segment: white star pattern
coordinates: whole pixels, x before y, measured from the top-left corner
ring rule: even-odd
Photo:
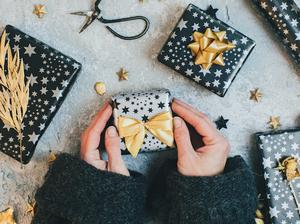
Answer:
[[[292,19],[291,24],[293,25],[291,26],[297,27],[298,23],[299,23],[296,19]]]
[[[283,9],[281,10],[286,10],[288,6],[287,7],[287,3],[283,2],[285,3],[282,3],[280,7]]]
[[[36,54],[35,49],[37,47],[32,47],[30,43],[28,46],[29,47],[24,47],[25,49],[25,53],[23,54],[27,54],[30,58],[33,54]]]
[[[21,38],[21,36],[19,35],[15,35],[14,38],[15,43],[16,42],[20,42]]]
[[[200,28],[199,24],[195,23],[194,23],[192,27],[194,31],[196,31]]]
[[[278,216],[279,211],[277,210],[276,205],[274,208],[270,207],[270,214],[271,218],[275,217],[279,217]]]
[[[186,72],[186,74],[187,76],[191,76],[193,73],[192,69],[188,69]]]
[[[265,2],[261,2],[261,7],[264,9],[268,8],[267,7],[267,3]]]
[[[59,90],[58,86],[55,90],[52,90],[53,94],[53,97],[56,97],[54,98],[59,99],[61,96],[62,98],[62,92],[63,91]]]
[[[187,25],[187,21],[181,20],[179,23],[178,27],[181,31],[182,30],[185,28],[187,28],[186,23]]]
[[[300,131],[292,131],[290,132],[282,132],[271,134],[264,134],[259,137],[261,144],[259,144],[259,148],[263,151],[264,178],[267,184],[268,188],[267,197],[270,203],[269,212],[272,219],[272,223],[296,223],[296,220],[298,220],[298,213],[296,209],[297,207],[293,196],[287,181],[285,181],[283,177],[281,172],[275,168],[280,160],[284,159],[288,155],[294,156],[298,158],[298,153],[293,153],[299,151],[300,141]],[[300,180],[295,179],[291,183],[295,189],[296,194],[300,199]],[[285,154],[281,154],[282,151],[285,151]]]
[[[266,158],[263,158],[263,165],[265,169],[268,168],[272,168],[272,165],[273,161],[271,161],[270,157]]]
[[[293,151],[294,150],[296,150],[294,151],[299,150],[299,144],[295,143],[293,143],[291,147]]]
[[[32,85],[37,84],[37,76],[33,76],[33,74],[32,74],[28,77],[29,83],[30,81],[30,86],[34,86]]]
[[[248,41],[247,37],[243,37],[241,40],[242,44],[246,44]]]
[[[34,144],[38,141],[39,135],[36,135],[34,131],[33,133],[28,135],[29,137],[29,142],[32,142]]]

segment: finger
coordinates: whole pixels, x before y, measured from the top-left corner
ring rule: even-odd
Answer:
[[[94,149],[98,147],[100,143],[101,134],[105,127],[112,113],[112,107],[109,105],[107,105],[104,109],[99,112],[92,123],[87,129],[84,135],[86,135],[86,141],[85,145],[87,149]]]
[[[106,130],[105,143],[106,149],[108,156],[108,171],[109,171],[129,176],[129,172],[127,168],[126,167],[121,155],[120,144],[120,138],[115,127],[111,126]]]
[[[204,119],[211,125],[213,126],[211,127],[215,127],[215,126],[207,116],[206,114],[200,111],[199,111],[190,105],[178,99],[174,98],[173,103],[178,104],[183,107],[193,112],[197,115],[202,117]]]
[[[81,137],[81,151],[80,153],[82,158],[93,155],[95,155],[95,158],[100,159],[101,159],[100,154],[97,149],[100,143],[101,133],[103,130],[112,113],[112,108],[107,102],[100,110],[89,126],[84,132]]]
[[[178,153],[178,160],[180,160],[186,156],[187,154],[191,154],[195,153],[194,150],[194,149],[190,140],[190,136],[189,131],[184,121],[179,117],[174,117],[174,137],[176,142]]]
[[[107,161],[102,160],[98,159],[100,160],[92,160],[88,163],[91,165],[95,167],[100,170],[105,171],[107,170]]]
[[[107,101],[102,108],[99,111],[88,127],[89,131],[94,132],[100,134],[103,130],[104,129],[107,122],[111,116],[112,112],[112,108]]]
[[[213,139],[217,137],[218,135],[218,131],[213,127],[202,117],[197,115],[193,112],[186,108],[175,102],[175,103],[172,104],[172,107],[173,111],[190,124],[191,124],[200,135],[207,139]]]

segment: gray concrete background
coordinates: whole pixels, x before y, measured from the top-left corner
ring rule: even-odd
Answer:
[[[32,0],[0,0],[0,32],[7,23],[20,28],[25,32],[45,42],[78,60],[83,65],[83,69],[70,93],[56,116],[37,146],[36,152],[30,164],[21,170],[19,164],[5,155],[0,153],[0,211],[10,205],[15,207],[18,223],[25,224],[30,223],[31,217],[25,213],[27,200],[33,196],[36,189],[42,184],[44,175],[48,168],[47,160],[50,150],[57,152],[66,152],[78,154],[80,142],[79,136],[103,102],[112,95],[125,90],[140,90],[160,87],[169,88],[174,96],[194,105],[200,110],[205,112],[214,120],[220,115],[230,119],[228,130],[221,131],[228,137],[232,146],[231,155],[242,154],[255,170],[258,166],[257,161],[257,152],[253,138],[253,133],[260,131],[268,130],[267,121],[271,115],[281,116],[282,128],[299,126],[300,88],[299,70],[297,70],[263,19],[255,12],[249,0],[217,0],[213,1],[205,0],[200,1],[192,0],[145,0],[143,5],[137,0],[115,0],[103,1],[102,5],[104,16],[110,18],[133,15],[146,15],[151,21],[151,27],[147,35],[141,39],[134,41],[124,41],[113,37],[105,28],[103,24],[96,22],[85,32],[79,36],[78,31],[83,22],[83,18],[69,15],[72,11],[90,9],[93,1],[71,0],[56,0],[52,1]],[[185,8],[191,2],[205,9],[210,3],[219,8],[218,17],[231,25],[256,41],[257,47],[243,67],[230,89],[225,98],[221,98],[174,72],[158,62],[156,58],[157,54]],[[165,157],[172,156],[173,152],[158,154],[142,154],[135,160],[125,156],[128,167],[150,175]],[[42,20],[32,14],[33,4],[46,4],[48,13]],[[96,81],[105,81],[108,92],[104,97],[100,97],[95,94],[93,86]],[[264,95],[262,102],[258,103],[249,100],[249,91],[256,87],[260,88]],[[129,72],[129,82],[119,82],[115,74],[123,65]],[[113,25],[116,29],[130,33],[138,31],[140,23],[126,25]]]

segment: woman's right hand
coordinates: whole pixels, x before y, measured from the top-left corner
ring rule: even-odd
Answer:
[[[179,117],[174,117],[174,137],[177,145],[178,153],[178,159],[177,166],[178,170],[182,175],[189,176],[214,176],[222,173],[224,169],[230,149],[229,141],[223,137],[206,115],[198,111],[189,105],[177,99],[175,99],[172,104],[172,109]],[[192,125],[195,129],[203,138],[204,146],[197,149],[194,149],[192,145],[189,132],[185,121]]]

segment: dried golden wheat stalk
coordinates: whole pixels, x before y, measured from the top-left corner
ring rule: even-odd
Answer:
[[[6,33],[5,30],[0,41],[0,106],[0,118],[4,124],[12,128],[17,131],[19,135],[22,134],[22,125],[25,114],[27,109],[29,98],[29,80],[25,83],[24,65],[23,60],[20,58],[18,49],[15,54],[13,54],[10,46],[8,41],[6,41]],[[20,150],[22,149],[22,145],[20,142]],[[21,157],[22,160],[22,154]]]

